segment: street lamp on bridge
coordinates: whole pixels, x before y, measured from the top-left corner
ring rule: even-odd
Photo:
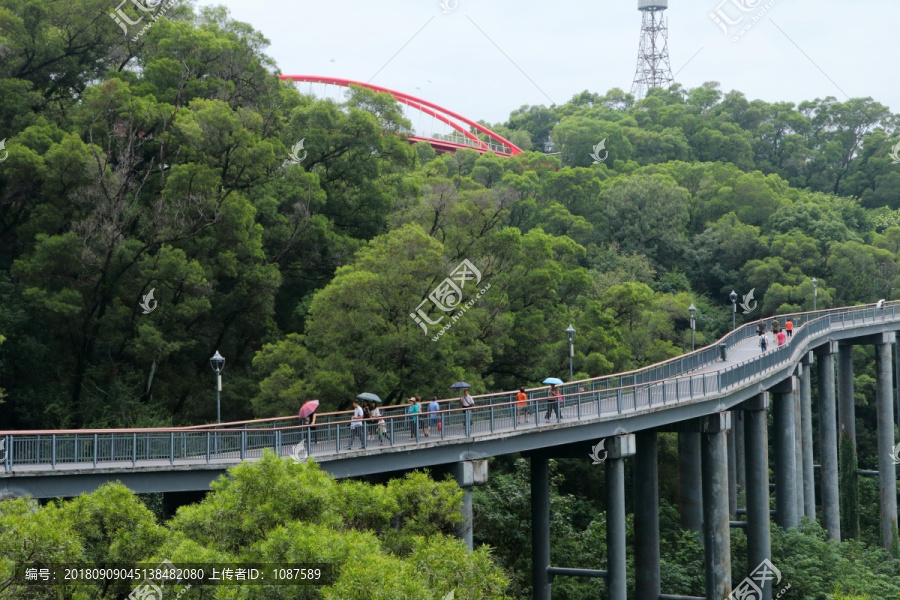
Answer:
[[[567,335],[569,344],[570,353],[570,383],[573,379],[573,369],[574,347],[574,339],[576,331],[571,324],[565,331]]]
[[[814,287],[814,311],[817,310],[817,292],[818,280],[814,277],[811,281]]]
[[[733,289],[730,294],[730,298],[733,304],[733,325],[732,329],[734,330],[736,327],[736,301],[738,297],[737,293]]]
[[[696,308],[693,303],[689,306],[690,320],[691,338],[692,348],[693,352],[695,348],[695,328],[696,330],[695,321],[695,316]]]

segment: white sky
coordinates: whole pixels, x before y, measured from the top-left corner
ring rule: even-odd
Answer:
[[[327,75],[365,81],[416,95],[475,120],[502,122],[521,104],[561,104],[585,89],[602,94],[615,86],[629,92],[635,71],[641,19],[636,0],[554,0],[550,2],[511,0],[443,0],[456,8],[443,15],[439,0],[197,0],[200,5],[224,4],[234,18],[251,24],[272,42],[267,51],[285,74]],[[670,0],[669,5],[669,48],[676,81],[691,89],[707,81],[720,81],[723,91],[740,90],[751,100],[798,102],[827,97],[870,97],[900,113],[900,38],[896,31],[900,10],[899,0],[724,0]],[[772,6],[737,43],[728,39],[709,15],[719,8],[734,19],[746,13],[742,26],[767,5]],[[756,7],[743,14],[732,2]]]

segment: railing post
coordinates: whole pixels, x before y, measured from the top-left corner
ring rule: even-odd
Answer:
[[[282,447],[281,440],[281,431],[276,429],[274,432],[275,453],[277,457],[281,456]]]
[[[622,412],[622,404],[623,400],[622,395],[622,389],[618,387],[617,392],[617,411],[620,415]]]
[[[98,442],[98,435],[94,433],[93,438],[93,465],[95,469],[97,465]]]
[[[38,434],[36,444],[35,463],[38,464],[40,463],[41,453],[40,434]]]
[[[114,438],[115,434],[110,434],[110,458],[111,462],[115,462],[115,453]]]
[[[490,430],[492,434],[494,431],[494,408],[493,403],[492,401],[490,408]]]
[[[206,431],[206,442],[207,440],[206,449],[206,463],[209,464],[210,462],[211,437],[210,432]]]
[[[56,436],[54,433],[51,437],[51,443],[52,465],[52,469],[55,470],[56,460]]]
[[[132,459],[133,466],[136,466],[137,446],[136,448],[137,442],[137,435],[136,432],[133,436]]]
[[[78,434],[75,434],[74,439],[74,461],[72,462],[79,462],[80,456],[78,450]],[[11,450],[11,444],[7,447]]]
[[[240,457],[242,461],[245,459],[247,438],[247,431],[246,427],[241,430]]]
[[[175,463],[174,462],[175,437],[175,432],[170,432],[170,465]]]

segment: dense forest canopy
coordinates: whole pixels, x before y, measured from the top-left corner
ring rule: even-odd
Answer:
[[[314,99],[279,80],[264,37],[220,8],[176,7],[134,41],[109,21],[106,1],[0,0],[0,133],[9,156],[0,166],[0,382],[5,394],[0,427],[129,426],[209,422],[215,415],[214,380],[207,361],[217,349],[226,357],[223,419],[292,414],[304,398],[320,397],[327,408],[344,407],[357,392],[372,391],[395,403],[413,394],[443,396],[447,383],[466,378],[479,390],[509,389],[566,372],[566,326],[576,325],[576,376],[596,376],[669,358],[690,349],[687,306],[698,306],[698,344],[709,343],[730,327],[728,292],[755,290],[760,314],[813,308],[812,278],[817,277],[819,307],[899,297],[900,169],[890,158],[900,119],[871,98],[810,100],[799,105],[748,100],[738,91],[724,93],[712,82],[695,89],[655,89],[641,102],[615,88],[604,95],[585,91],[561,106],[522,106],[493,129],[529,150],[511,159],[465,151],[437,156],[429,145],[410,146],[397,132],[409,126],[392,98],[356,87],[344,103]],[[436,342],[410,315],[464,259],[475,265],[488,289]],[[600,164],[590,154],[601,139],[610,155]],[[147,315],[139,305],[152,289],[158,306]],[[299,165],[287,158],[300,140],[307,155]]]

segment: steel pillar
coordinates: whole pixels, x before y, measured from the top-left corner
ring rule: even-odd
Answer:
[[[636,440],[634,434],[610,439],[607,443],[606,478],[607,555],[608,561],[606,580],[609,600],[627,600],[626,541],[625,487],[624,470],[624,457],[634,455]]]
[[[635,594],[637,598],[657,599],[661,592],[660,567],[660,545],[659,528],[657,431],[650,430],[636,433],[636,450],[634,474],[634,494],[635,578]]]
[[[683,529],[701,533],[703,520],[702,513],[700,438],[700,433],[678,432],[678,441],[679,472],[680,494],[680,507],[681,525]]]
[[[717,416],[722,422],[718,430],[711,429],[701,435],[701,449],[703,480],[702,485],[704,521],[704,555],[706,582],[706,600],[720,600],[727,597],[732,592],[731,585],[730,517],[727,495],[729,483],[727,431],[730,424],[730,413],[722,413]],[[647,597],[637,594],[639,598]]]
[[[726,435],[727,476],[729,512],[732,518],[737,518],[737,478],[736,441],[733,431],[728,431]]]
[[[838,353],[838,404],[839,426],[838,433],[845,432],[849,433],[853,442],[854,448],[856,448],[855,409],[852,351],[853,347],[849,345],[840,345]]]
[[[836,419],[834,356],[837,350],[836,343],[831,342],[816,350],[818,357],[818,379],[819,383],[818,396],[820,447],[820,485],[822,505],[822,525],[827,531],[828,539],[841,541],[838,474],[838,441]]]
[[[893,461],[892,455],[894,446],[894,424],[892,387],[891,343],[876,344],[876,391],[878,458],[880,478],[881,531],[883,548],[890,552],[894,543],[894,536],[897,529],[898,517],[896,466]]]
[[[550,576],[548,572],[550,565],[550,517],[549,494],[549,462],[547,456],[531,456],[531,499],[533,595],[533,600],[551,600]]]
[[[775,458],[776,516],[776,522],[783,528],[795,527],[799,524],[797,496],[796,441],[793,393],[796,388],[796,382],[793,376],[770,390],[773,395],[773,446]]]
[[[815,483],[814,472],[813,441],[812,414],[811,383],[811,374],[812,354],[809,352],[802,363],[800,386],[801,437],[802,453],[804,513],[810,520],[816,521]]]
[[[488,463],[486,459],[460,461],[454,465],[452,472],[454,478],[464,493],[462,510],[464,518],[457,531],[457,535],[465,541],[469,551],[473,550],[473,523],[472,486],[485,484],[487,480]]]
[[[771,558],[770,517],[767,424],[767,409],[768,399],[766,394],[761,394],[743,404],[744,412],[745,449],[747,477],[746,499],[747,507],[748,573],[752,573],[763,560]],[[772,584],[768,580],[762,590],[762,595],[758,600],[772,600]]]
[[[734,436],[735,443],[736,465],[736,480],[738,491],[746,491],[747,486],[745,456],[745,439],[743,415],[743,411],[738,410],[732,413],[733,423],[733,427],[732,432]]]

